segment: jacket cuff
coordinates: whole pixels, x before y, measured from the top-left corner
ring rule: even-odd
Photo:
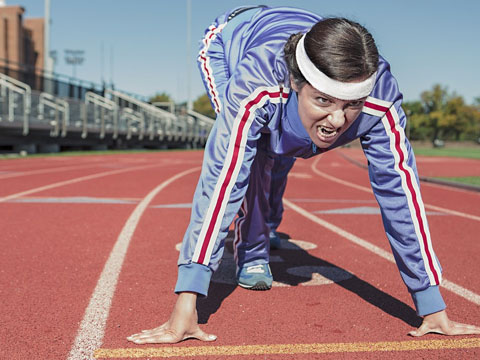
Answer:
[[[412,298],[419,316],[423,316],[438,312],[444,310],[446,306],[442,297],[439,290],[439,286],[431,286],[427,288],[427,289],[411,293]]]
[[[189,263],[191,264],[181,265],[178,268],[178,274],[177,283],[175,289],[175,293],[186,292],[193,292],[197,293],[202,296],[206,297],[208,294],[208,290],[212,274],[212,270],[207,266],[195,263]]]

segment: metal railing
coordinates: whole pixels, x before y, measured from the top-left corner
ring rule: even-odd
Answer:
[[[29,116],[31,108],[31,87],[15,79],[0,73],[0,101],[2,109],[2,113],[4,113],[3,109],[6,102],[8,105],[8,120],[12,123],[15,119],[15,109],[19,106],[16,100],[16,96],[20,96],[22,100],[21,105],[22,113],[19,115],[23,116],[23,135],[27,135],[29,132]],[[2,119],[0,113],[0,122]]]
[[[57,98],[50,94],[46,93],[41,93],[39,98],[38,111],[38,117],[40,121],[46,119],[45,114],[45,109],[50,109],[49,114],[49,119],[53,113],[53,118],[50,122],[52,129],[50,135],[54,137],[61,135],[63,137],[65,137],[67,133],[67,128],[70,123],[70,113],[68,101]],[[60,131],[60,126],[61,128],[61,134]]]
[[[91,107],[93,110],[93,128],[96,124],[100,124],[100,138],[104,139],[107,129],[113,128],[113,138],[117,138],[118,134],[118,106],[112,101],[104,97],[92,92],[87,92],[85,96],[85,105],[83,109],[83,125],[82,138],[86,138],[88,134],[88,114]],[[107,123],[109,119],[111,123]]]
[[[176,126],[178,122],[178,117],[169,112],[158,108],[153,105],[146,103],[123,93],[114,90],[106,89],[106,95],[111,95],[111,100],[115,102],[119,107],[122,102],[126,108],[129,108],[143,114],[144,120],[147,125],[147,130],[150,140],[154,140],[157,135],[159,140],[166,140],[170,141],[174,140],[178,140],[178,134],[176,130]]]
[[[93,139],[105,139],[105,144],[115,144],[114,140],[121,136],[125,140],[132,140],[138,145],[138,141],[149,146],[154,146],[156,140],[162,145],[180,146],[183,144],[187,147],[203,145],[215,121],[194,111],[182,112],[178,114],[164,110],[127,94],[114,90],[106,89],[104,97],[95,92],[86,92],[83,100],[66,97],[57,97],[45,92],[32,91],[30,86],[0,73],[0,122],[6,120],[12,123],[6,127],[10,129],[21,129],[24,136],[35,129],[37,142],[42,131],[50,129],[50,137],[63,137],[62,144],[67,144],[69,139],[78,136],[85,140],[93,135]],[[170,106],[170,110],[175,111],[174,107]],[[119,143],[125,142],[119,139]]]
[[[132,133],[138,133],[138,140],[143,140],[145,132],[145,118],[143,113],[136,111],[129,108],[122,108],[120,115],[121,123],[126,123],[127,133],[126,137],[128,140],[132,138]]]
[[[206,141],[209,133],[215,122],[215,120],[208,117],[192,110],[188,110],[187,113],[191,116],[196,119],[194,132],[196,137],[195,141],[200,143],[203,145]]]

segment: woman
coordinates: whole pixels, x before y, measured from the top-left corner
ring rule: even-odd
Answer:
[[[138,343],[174,343],[190,337],[210,342],[217,337],[204,333],[197,324],[196,296],[207,296],[210,279],[223,254],[223,245],[229,226],[237,214],[234,254],[237,264],[237,279],[240,285],[249,288],[267,289],[272,285],[269,267],[269,239],[281,216],[281,202],[287,174],[297,157],[308,158],[359,138],[368,161],[371,184],[382,211],[385,229],[403,279],[411,295],[418,314],[425,318],[420,328],[410,333],[415,336],[438,332],[450,335],[480,332],[478,327],[454,323],[448,319],[439,289],[441,269],[432,247],[418,184],[414,156],[403,131],[406,119],[401,107],[402,96],[385,60],[379,56],[372,36],[361,25],[345,19],[325,19],[303,10],[291,8],[250,7],[236,9],[221,16],[208,28],[200,49],[199,64],[207,90],[217,114],[217,120],[207,143],[201,176],[195,192],[190,223],[183,241],[179,262],[178,280],[175,291],[179,296],[169,320],[160,327],[130,336],[128,340]]]

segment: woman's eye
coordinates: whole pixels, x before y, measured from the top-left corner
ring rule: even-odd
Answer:
[[[329,99],[321,97],[317,97],[317,101],[321,104],[323,105],[328,104],[330,103]]]
[[[363,101],[361,100],[355,100],[357,101],[353,101],[349,103],[349,106],[352,107],[358,107],[363,106]]]

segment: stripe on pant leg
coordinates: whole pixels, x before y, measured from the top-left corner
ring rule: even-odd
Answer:
[[[256,89],[252,95],[246,98],[241,102],[239,111],[233,123],[231,135],[224,164],[218,181],[215,187],[210,203],[199,237],[192,260],[194,262],[208,265],[221,224],[230,195],[232,189],[235,183],[242,165],[247,139],[249,129],[255,117],[255,111],[264,106],[267,101],[274,103],[279,103],[288,98],[288,90],[277,86]]]
[[[246,197],[245,196],[240,209],[242,213],[242,215],[238,217],[235,223],[235,236],[233,244],[233,248],[234,258],[236,264],[237,272],[238,270],[238,253],[237,249],[240,244],[242,241],[242,232],[241,227],[245,221],[248,213],[248,206]]]

